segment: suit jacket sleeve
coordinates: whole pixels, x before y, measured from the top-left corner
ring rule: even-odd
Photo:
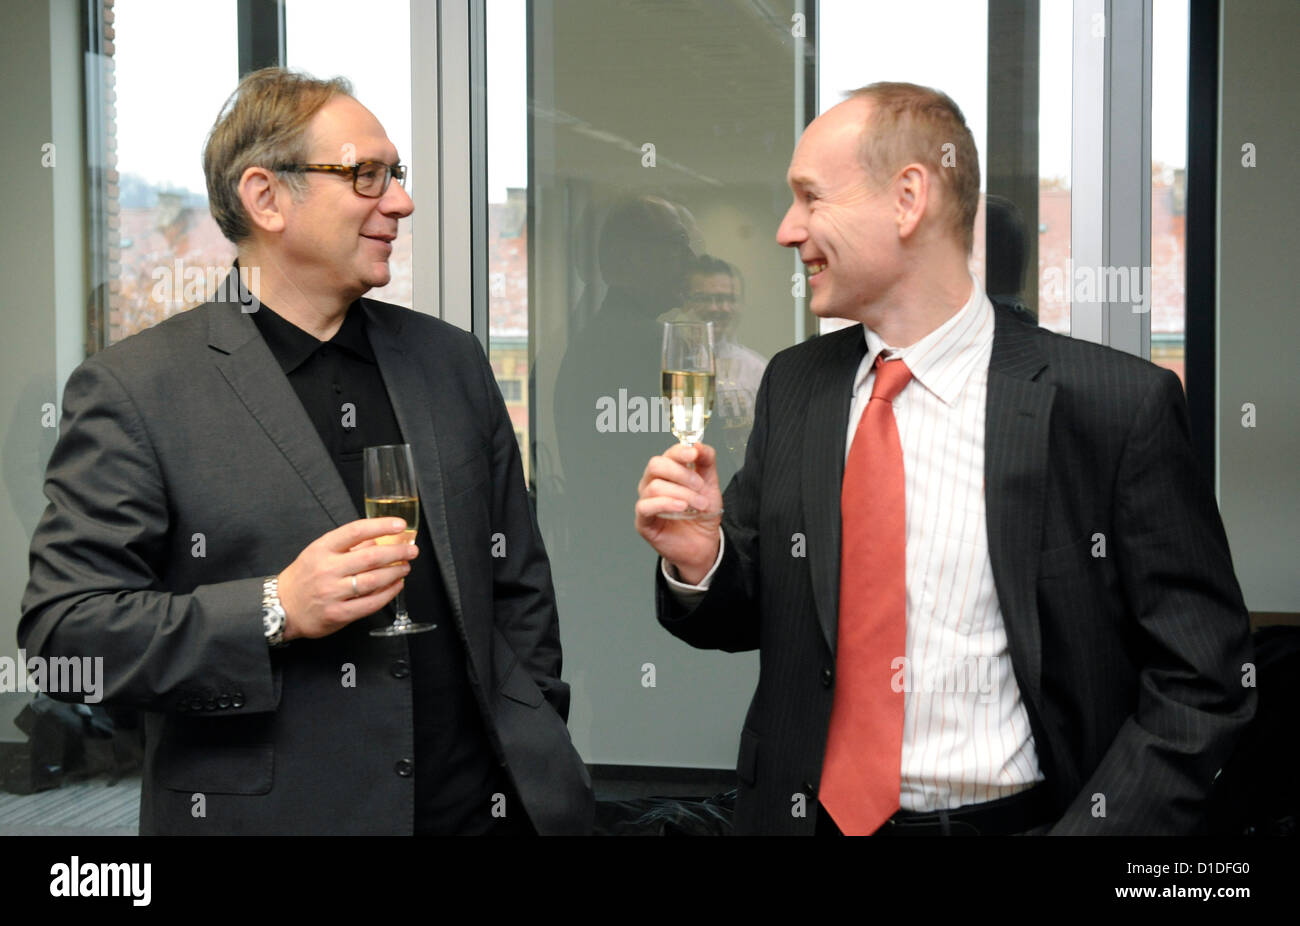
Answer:
[[[570,696],[569,685],[561,681],[562,658],[556,603],[549,562],[523,478],[521,458],[513,426],[489,362],[477,340],[471,335],[478,356],[491,428],[492,479],[491,520],[495,539],[505,540],[504,555],[493,555],[493,601],[495,624],[552,707],[567,721]]]
[[[49,502],[34,534],[30,552],[30,575],[22,603],[17,642],[31,654],[47,657],[103,657],[102,700],[157,712],[184,710],[188,698],[235,690],[243,693],[242,714],[276,709],[271,661],[260,618],[262,577],[220,582],[177,593],[167,589],[165,550],[171,523],[167,489],[146,428],[129,393],[108,366],[91,357],[72,374],[65,389],[60,434],[47,468],[44,491]]]
[[[656,559],[655,571],[657,615],[662,627],[694,647],[735,652],[754,650],[759,647],[761,618],[759,579],[759,532],[764,451],[768,431],[769,383],[773,368],[779,365],[779,356],[765,370],[756,399],[755,420],[747,446],[744,464],[732,479],[724,495],[722,529],[725,535],[722,559],[705,594],[689,609],[683,607],[665,581]]]
[[[1236,737],[1254,715],[1255,690],[1243,684],[1243,668],[1252,658],[1248,617],[1233,571],[1227,541],[1214,499],[1191,453],[1184,401],[1177,376],[1165,370],[1148,391],[1135,415],[1119,465],[1113,537],[1108,538],[1129,613],[1136,617],[1135,642],[1147,655],[1139,679],[1140,696],[1136,713],[1127,719],[1093,775],[1052,831],[1056,834],[1175,834],[1194,830],[1217,773],[1228,758]]]

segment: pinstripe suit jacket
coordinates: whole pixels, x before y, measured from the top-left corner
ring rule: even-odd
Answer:
[[[1059,834],[1191,833],[1199,830],[1211,784],[1255,710],[1254,689],[1242,685],[1242,665],[1252,659],[1247,616],[1213,495],[1192,457],[1182,390],[1176,375],[1122,352],[1047,332],[998,308],[988,384],[985,447],[985,495],[989,554],[1011,659],[1057,817],[1051,832]],[[740,736],[736,832],[811,834],[833,696],[840,559],[839,491],[854,374],[866,348],[857,326],[778,353],[766,370],[745,463],[724,493],[725,554],[706,595],[689,611],[680,606],[656,571],[658,614],[663,627],[693,646],[734,651],[760,649],[760,679]],[[794,534],[806,537],[806,557],[791,556]],[[1092,556],[1097,532],[1106,536],[1106,556]]]

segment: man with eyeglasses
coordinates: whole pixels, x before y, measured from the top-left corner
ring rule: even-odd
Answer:
[[[590,832],[593,805],[590,780],[564,726],[568,708],[549,565],[526,494],[514,431],[487,360],[474,335],[417,312],[362,297],[390,280],[388,261],[401,219],[413,212],[397,151],[374,116],[352,97],[348,83],[269,69],[246,76],[223,109],[206,143],[204,162],[213,217],[237,248],[241,282],[226,295],[114,345],[82,363],[66,385],[61,433],[46,474],[48,506],[34,536],[18,642],[34,655],[103,657],[103,701],[142,709],[147,719],[140,832],[147,834],[549,834]],[[380,545],[406,526],[396,518],[365,519],[361,460],[364,446],[410,444],[422,508],[414,545]],[[435,629],[394,638],[369,634],[393,622],[385,606],[404,588],[412,619]]]
[[[716,398],[713,416],[722,438],[717,465],[720,484],[726,484],[743,463],[748,438],[753,426],[756,396],[768,360],[760,354],[739,342],[737,332],[744,307],[744,284],[738,269],[729,263],[711,255],[705,254],[697,257],[690,267],[685,308],[698,320],[713,323],[715,340]]]

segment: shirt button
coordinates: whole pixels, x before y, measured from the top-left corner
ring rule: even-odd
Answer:
[[[399,659],[392,664],[390,668],[391,675],[395,678],[401,679],[409,676],[410,672],[409,662]]]
[[[402,777],[411,777],[413,770],[413,762],[409,759],[404,758],[399,760],[395,763],[395,772]]]

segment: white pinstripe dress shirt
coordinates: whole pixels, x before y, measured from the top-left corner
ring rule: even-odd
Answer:
[[[1012,668],[1005,628],[996,593],[988,549],[984,488],[984,443],[988,374],[994,331],[994,311],[974,277],[972,296],[961,310],[936,330],[907,348],[889,349],[875,332],[863,326],[868,350],[857,372],[846,440],[846,453],[873,388],[875,356],[885,349],[908,365],[913,377],[892,402],[904,460],[906,519],[907,663],[896,662],[894,682],[904,688],[904,709],[900,805],[904,810],[927,811],[999,799],[1026,788],[1042,778],[1026,711]]]

